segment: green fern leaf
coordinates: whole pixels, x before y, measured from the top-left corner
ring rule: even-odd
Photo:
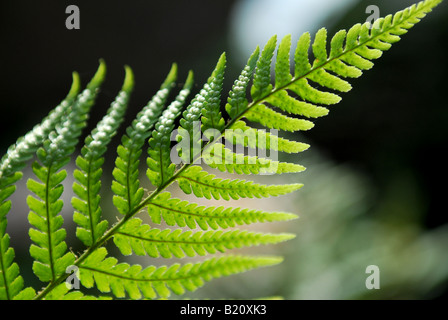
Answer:
[[[27,164],[25,163],[33,157],[37,150],[48,137],[49,134],[54,130],[56,125],[67,115],[71,106],[75,100],[80,90],[80,84],[79,75],[75,72],[72,74],[73,80],[71,88],[68,94],[64,100],[44,118],[40,124],[35,126],[34,128],[23,137],[19,138],[16,143],[9,147],[7,153],[2,158],[0,164],[0,180],[22,169]]]
[[[231,119],[236,119],[241,113],[245,111],[249,103],[247,97],[246,98],[247,87],[250,81],[255,70],[256,65],[259,55],[259,47],[257,46],[256,50],[252,54],[248,60],[246,65],[238,78],[234,83],[232,89],[229,93],[227,103],[225,108]]]
[[[16,300],[32,300],[36,295],[36,293],[34,289],[30,287],[27,287],[18,293],[13,299]]]
[[[192,257],[198,255],[202,256],[219,252],[224,252],[230,249],[266,244],[273,244],[294,238],[294,234],[278,234],[260,233],[238,230],[226,231],[201,231],[197,232],[187,231],[184,232],[180,229],[173,230],[167,229],[163,230],[152,228],[146,224],[142,224],[141,219],[131,219],[124,226],[120,228],[114,236],[114,242],[123,255],[129,255],[134,252],[138,255],[148,255],[155,258],[160,257],[169,258],[173,257],[182,258],[186,256]]]
[[[144,268],[139,265],[129,265],[107,255],[106,244],[111,238],[122,254],[148,255],[152,257],[177,258],[192,257],[225,252],[237,248],[275,243],[291,239],[294,235],[264,233],[241,230],[217,230],[260,222],[283,221],[298,218],[293,213],[267,212],[254,209],[207,206],[180,200],[163,191],[176,181],[183,192],[208,199],[260,198],[287,194],[300,188],[302,184],[264,185],[239,179],[222,179],[193,164],[202,158],[211,168],[234,174],[253,174],[299,172],[304,170],[304,166],[267,159],[264,154],[251,155],[251,149],[297,153],[307,149],[309,145],[277,137],[277,130],[294,132],[311,129],[314,125],[311,119],[328,115],[328,107],[341,101],[339,93],[351,90],[350,79],[359,77],[373,66],[375,60],[442,0],[425,0],[393,15],[376,20],[372,30],[368,22],[337,32],[328,43],[326,29],[319,29],[313,41],[307,32],[298,39],[292,66],[290,60],[291,36],[284,37],[278,46],[273,85],[271,79],[271,67],[277,46],[277,36],[271,37],[261,52],[256,48],[229,94],[225,109],[230,117],[226,123],[221,113],[220,105],[226,59],[223,53],[205,85],[182,112],[184,102],[193,85],[192,72],[175,101],[165,108],[165,104],[177,78],[177,67],[174,63],[161,88],[127,129],[117,150],[112,186],[114,205],[123,216],[107,231],[107,221],[101,219],[100,195],[102,168],[107,146],[122,120],[133,85],[131,72],[128,68],[122,90],[104,118],[86,139],[77,161],[78,169],[74,175],[77,181],[73,186],[76,196],[73,200],[78,237],[88,248],[78,257],[68,251],[61,213],[62,205],[63,182],[67,174],[64,168],[75,149],[104,77],[105,67],[103,62],[85,90],[79,95],[79,81],[75,73],[72,88],[65,101],[29,133],[15,143],[0,162],[0,299],[98,299],[76,290],[71,291],[64,281],[68,279],[67,265],[77,266],[81,283],[87,288],[95,286],[100,292],[110,293],[119,298],[141,299],[168,298],[171,293],[180,294],[195,290],[211,279],[279,263],[280,257],[219,256],[198,263]],[[30,253],[34,259],[33,271],[41,281],[50,283],[37,293],[33,288],[25,288],[6,230],[11,203],[8,199],[15,190],[15,184],[22,176],[21,169],[36,152],[38,160],[31,167],[37,178],[28,180],[27,188],[36,195],[28,197],[31,246]],[[147,176],[156,188],[145,197],[139,179],[139,157],[148,138]],[[177,171],[171,157],[171,134],[179,128],[178,142],[189,142],[188,148],[177,149],[184,163]],[[143,209],[147,209],[152,223],[180,227],[164,230],[147,225],[134,216]],[[252,121],[272,130],[251,128]],[[249,155],[238,151],[238,147],[248,147]],[[246,92],[251,81],[250,99]],[[176,118],[182,114],[177,129]],[[202,231],[188,230],[199,227]]]
[[[74,171],[74,176],[77,181],[73,185],[73,190],[79,198],[72,197],[72,205],[75,210],[73,218],[74,222],[78,224],[76,235],[86,246],[92,246],[104,233],[108,226],[107,220],[101,220],[100,193],[101,186],[102,166],[105,160],[102,156],[106,151],[108,145],[124,118],[124,114],[128,104],[130,95],[134,86],[132,70],[127,66],[125,69],[126,73],[123,87],[115,100],[111,105],[105,117],[99,122],[97,126],[85,140],[85,145],[81,150],[82,155],[77,158],[76,162],[79,169]]]
[[[183,113],[180,121],[180,125],[177,138],[178,143],[187,146],[179,149],[178,148],[179,155],[184,163],[192,163],[199,154],[201,149],[201,132],[211,129],[221,130],[224,128],[225,122],[219,110],[220,97],[220,93],[222,89],[223,77],[226,61],[225,54],[222,54],[212,74],[199,93],[194,98]],[[201,118],[203,122],[202,127],[198,126]],[[208,138],[211,139],[210,135]]]
[[[268,212],[260,210],[241,208],[203,206],[183,200],[172,198],[170,193],[165,192],[156,196],[147,207],[149,215],[153,223],[160,224],[163,218],[166,223],[171,226],[188,227],[194,230],[198,225],[202,230],[213,229],[233,227],[240,225],[250,224],[260,222],[264,222],[285,221],[298,218],[295,214],[280,212]]]
[[[226,172],[240,174],[271,174],[275,173],[279,174],[284,173],[296,173],[305,170],[303,166],[291,163],[286,163],[258,157],[254,156],[248,156],[239,153],[235,153],[228,149],[223,144],[215,143],[214,145],[203,153],[203,158],[205,163],[212,168],[218,169],[222,172]]]
[[[194,291],[212,279],[246,271],[256,268],[275,265],[283,260],[279,257],[265,256],[261,257],[243,256],[225,256],[217,258],[213,258],[194,264],[190,263],[182,265],[176,264],[159,267],[151,266],[144,269],[139,265],[131,265],[124,263],[117,264],[117,260],[111,257],[106,258],[107,252],[105,248],[100,248],[93,253],[80,265],[80,280],[85,287],[90,288],[94,285],[102,292],[112,292],[117,298],[123,298],[127,295],[132,299],[148,298],[153,299],[158,297],[167,298],[173,293],[180,295],[187,291]]]
[[[173,164],[170,157],[171,155],[171,134],[175,126],[175,120],[180,114],[185,101],[189,94],[194,83],[192,71],[190,72],[183,88],[179,93],[175,100],[165,110],[159,119],[152,133],[152,138],[149,139],[149,143],[147,163],[148,166],[147,175],[153,185],[158,187],[165,183],[169,179],[173,176],[176,167],[174,163]]]
[[[245,147],[254,148],[258,150],[271,150],[289,153],[298,153],[307,150],[310,146],[304,143],[289,140],[270,133],[263,130],[254,129],[246,125],[245,121],[236,121],[230,128],[230,130],[225,130],[225,140],[235,145],[240,145]]]
[[[0,300],[19,299],[25,299],[33,295],[34,291],[32,288],[27,288],[22,291],[23,285],[23,279],[19,273],[19,268],[17,264],[13,262],[15,254],[14,249],[9,247],[10,238],[6,233],[7,221],[6,216],[11,207],[11,201],[5,200],[13,194],[16,189],[14,184],[23,177],[20,171],[36,151],[67,112],[79,92],[79,77],[77,73],[73,73],[73,82],[70,90],[66,98],[53,110],[43,120],[40,124],[35,126],[32,130],[10,147],[0,163]]]
[[[240,198],[259,198],[283,195],[297,190],[303,186],[302,184],[276,185],[267,185],[257,184],[251,181],[247,181],[236,179],[232,180],[228,179],[215,178],[215,175],[208,173],[198,166],[192,166],[183,172],[178,178],[179,187],[187,194],[194,193],[195,196],[209,199],[213,198],[217,200],[221,199],[228,200],[232,199],[236,200]]]
[[[225,122],[220,111],[221,95],[224,77],[224,73],[226,64],[226,57],[224,52],[219,59],[217,64],[205,87],[207,94],[204,98],[205,98],[204,104],[201,109],[202,115],[201,119],[202,125],[202,131],[204,132],[210,129],[214,129],[220,131],[224,128]]]
[[[45,298],[45,300],[59,300],[57,301],[64,300],[71,300],[69,301],[76,300],[109,300],[112,298],[108,297],[95,297],[90,295],[86,295],[83,293],[77,290],[73,291],[70,291],[70,289],[66,283],[64,283],[55,287]]]
[[[388,50],[392,43],[399,41],[402,35],[436,6],[440,1],[426,0],[397,13],[377,20],[374,27],[370,32],[369,23],[355,25],[347,32],[343,30],[337,32],[331,40],[329,53],[327,50],[327,31],[323,28],[318,31],[312,44],[309,33],[303,34],[298,41],[294,57],[294,76],[290,72],[291,67],[289,53],[291,45],[291,39],[289,35],[283,38],[278,48],[275,70],[275,87],[270,86],[270,67],[275,48],[276,36],[272,37],[267,43],[258,61],[251,91],[253,101],[248,104],[244,112],[240,115],[250,121],[259,123],[268,128],[289,131],[308,130],[315,126],[311,121],[287,116],[275,110],[277,108],[284,112],[309,118],[315,118],[324,116],[328,114],[328,109],[319,105],[331,105],[339,102],[341,98],[337,94],[316,89],[311,85],[310,81],[319,85],[323,88],[341,92],[348,92],[352,88],[346,78],[356,78],[362,75],[362,71],[370,69],[374,64],[369,60],[380,58],[382,51]],[[280,138],[276,138],[271,134],[251,128],[241,121],[232,121],[229,125],[229,130],[225,132],[225,139],[233,144],[240,145],[245,147],[295,153],[305,150],[307,146]],[[308,53],[311,46],[313,59],[311,64]]]
[[[257,63],[256,70],[253,79],[253,84],[251,88],[251,93],[252,99],[257,100],[262,98],[269,94],[272,90],[271,77],[270,78],[271,70],[271,66],[272,60],[276,46],[277,40],[277,36],[273,36],[266,44]]]
[[[0,239],[0,256],[1,260],[0,283],[0,300],[9,300],[17,296],[22,289],[24,284],[23,279],[19,274],[19,267],[17,263],[13,263],[15,253],[13,248],[9,247],[10,243],[10,236],[3,231],[0,233],[4,235]]]
[[[262,104],[258,104],[250,109],[245,115],[246,119],[250,121],[259,123],[266,127],[274,129],[279,129],[292,132],[297,131],[302,131],[309,130],[315,125],[311,122],[306,120],[293,118],[286,116],[271,109]]]
[[[275,88],[279,88],[291,82],[292,78],[290,71],[290,58],[291,38],[291,34],[284,37],[279,45],[277,55],[275,69]]]
[[[62,208],[63,202],[58,198],[62,195],[63,188],[60,183],[66,178],[66,170],[58,172],[59,167],[51,166],[50,168],[44,167],[35,162],[33,165],[33,171],[43,183],[36,182],[35,180],[29,179],[27,185],[28,189],[37,195],[42,201],[30,196],[26,199],[31,211],[27,219],[34,228],[30,228],[29,235],[34,244],[30,248],[30,254],[36,260],[33,265],[33,270],[42,282],[54,281],[57,277],[65,272],[66,267],[73,263],[76,257],[71,253],[66,253],[67,246],[64,240],[66,236],[66,231],[62,228],[63,220],[62,216],[58,215]]]
[[[62,181],[66,178],[66,170],[61,170],[70,159],[82,130],[86,125],[87,116],[96,98],[98,90],[104,79],[105,73],[105,64],[101,61],[98,70],[83,92],[79,95],[74,103],[71,111],[63,123],[56,125],[55,131],[49,134],[49,138],[37,152],[38,158],[43,165],[35,161],[32,167],[34,173],[40,182],[32,179],[28,179],[27,186],[38,198],[29,195],[26,202],[31,210],[27,218],[33,227],[28,233],[33,243],[30,248],[30,254],[34,259],[33,270],[40,280],[44,282],[56,280],[58,276],[65,273],[66,267],[72,264],[75,259],[74,253],[67,252],[67,246],[64,240],[66,236],[66,231],[62,226],[64,220],[59,213],[62,209],[63,202],[60,198],[63,191]]]
[[[140,182],[138,178],[139,173],[138,171],[142,149],[146,139],[151,135],[154,126],[162,113],[169,94],[177,78],[177,65],[173,64],[171,69],[159,90],[145,107],[138,113],[136,118],[132,123],[132,125],[127,128],[126,133],[122,138],[121,143],[117,149],[117,156],[113,172],[114,180],[111,187],[114,194],[113,201],[115,206],[121,214],[125,215],[132,211],[132,209],[138,205],[143,197],[144,191],[140,186]]]

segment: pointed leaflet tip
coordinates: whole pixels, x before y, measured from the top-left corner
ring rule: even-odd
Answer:
[[[264,49],[270,48],[272,46],[276,46],[277,40],[277,35],[273,35],[268,41],[265,46]]]
[[[256,63],[259,57],[260,49],[261,48],[257,45],[256,49],[254,51],[247,61],[247,65],[249,66],[251,70],[255,68]]]
[[[92,89],[97,88],[101,85],[104,80],[106,73],[106,65],[104,60],[100,58],[99,63],[100,63],[98,68],[94,76],[91,80],[87,86],[88,89]]]
[[[210,78],[213,79],[211,78],[217,77],[215,76],[219,73],[222,73],[225,68],[226,64],[226,54],[227,53],[223,52],[220,57],[217,63],[216,67],[213,72]]]
[[[133,89],[134,85],[134,76],[131,68],[127,65],[125,65],[125,79],[122,87],[122,91],[130,92]]]
[[[177,79],[177,74],[178,68],[176,63],[173,63],[169,72],[165,80],[161,86],[161,89],[170,88]]]
[[[79,74],[76,71],[72,73],[72,84],[70,90],[68,94],[68,99],[76,97],[80,90],[80,86],[81,86]]]
[[[215,67],[215,68],[210,76],[207,81],[209,84],[219,75],[223,76],[224,70],[226,66],[226,54],[227,53],[223,52],[220,57]]]

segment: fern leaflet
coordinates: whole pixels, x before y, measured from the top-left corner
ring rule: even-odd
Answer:
[[[203,231],[193,232],[189,230],[184,232],[180,229],[173,230],[169,229],[161,230],[156,228],[152,229],[149,225],[145,224],[139,219],[135,218],[128,221],[114,236],[114,241],[117,246],[123,255],[129,255],[134,252],[138,255],[148,255],[155,258],[162,256],[164,258],[169,258],[173,257],[182,258],[186,256],[192,257],[198,255],[202,256],[219,252],[224,252],[231,249],[264,244],[273,244],[291,239],[295,236],[291,234],[272,234],[251,232],[238,230],[226,231]]]
[[[124,83],[122,89],[108,111],[106,116],[99,122],[97,128],[86,138],[85,145],[82,150],[82,155],[77,158],[76,163],[80,170],[74,170],[74,176],[77,181],[73,185],[73,190],[79,198],[72,197],[72,205],[75,210],[73,219],[79,226],[76,233],[77,237],[87,246],[92,246],[104,233],[108,226],[107,220],[101,220],[100,196],[102,168],[104,161],[102,155],[106,152],[108,144],[124,118],[124,114],[128,104],[129,98],[133,88],[133,75],[130,68],[126,67],[126,73]]]
[[[76,260],[73,253],[67,251],[67,246],[64,240],[66,236],[66,231],[62,226],[64,220],[61,215],[58,215],[62,208],[63,202],[60,198],[63,191],[62,181],[66,178],[66,170],[61,170],[69,161],[82,130],[85,126],[87,116],[94,103],[99,87],[104,80],[105,72],[105,64],[101,62],[99,69],[85,90],[78,97],[74,103],[70,112],[62,123],[56,126],[55,131],[49,134],[49,139],[44,142],[43,147],[37,151],[37,155],[42,165],[35,161],[32,167],[34,173],[40,182],[32,179],[28,179],[27,186],[38,198],[30,196],[26,199],[31,211],[27,217],[32,227],[29,232],[30,239],[35,243],[30,246],[30,254],[34,259],[33,270],[42,282],[53,282],[61,275],[65,273],[66,268]]]
[[[116,165],[113,171],[114,180],[112,183],[112,190],[115,195],[113,199],[114,204],[120,213],[125,215],[138,205],[142,199],[144,191],[140,186],[138,175],[139,160],[145,140],[150,136],[153,128],[162,112],[167,99],[177,77],[177,65],[174,63],[171,69],[160,89],[143,109],[139,113],[137,117],[127,129],[125,135],[121,138],[122,143],[117,149]]]
[[[117,263],[116,258],[106,258],[107,252],[104,247],[94,252],[80,267],[80,276],[82,284],[89,289],[95,285],[102,292],[112,292],[116,297],[121,298],[128,294],[131,299],[139,299],[143,296],[144,298],[153,299],[157,297],[169,297],[171,292],[181,295],[187,290],[194,291],[203,286],[205,282],[214,278],[242,272],[256,268],[278,264],[282,260],[276,257],[229,256],[209,259],[195,264],[174,264],[169,267],[163,266],[158,268],[151,266],[144,269],[139,265],[130,265],[126,263]]]
[[[266,212],[261,210],[249,209],[217,207],[210,206],[206,207],[171,197],[171,193],[165,192],[155,197],[148,206],[148,212],[153,222],[160,225],[162,216],[168,225],[172,226],[176,225],[180,227],[187,226],[194,230],[197,226],[206,231],[209,227],[213,229],[233,227],[237,225],[249,224],[257,222],[267,222],[291,220],[297,218],[296,214],[281,212]]]

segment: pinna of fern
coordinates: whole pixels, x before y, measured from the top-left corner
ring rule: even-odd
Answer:
[[[200,205],[173,197],[165,188],[176,182],[182,192],[206,199],[268,198],[288,194],[302,187],[300,183],[285,185],[266,185],[239,178],[224,179],[207,172],[207,166],[232,174],[280,174],[301,172],[305,168],[298,164],[281,162],[258,155],[249,156],[233,151],[233,145],[296,154],[306,150],[309,146],[254,127],[253,122],[268,129],[293,132],[309,130],[314,126],[313,119],[328,115],[328,106],[340,102],[339,92],[346,92],[352,89],[348,79],[360,77],[363,71],[370,69],[377,58],[438,4],[442,0],[425,0],[404,10],[377,20],[371,29],[369,23],[355,25],[347,31],[342,30],[333,35],[327,51],[327,30],[319,29],[312,43],[310,33],[305,33],[299,38],[291,64],[291,36],[284,37],[277,47],[277,37],[272,37],[262,49],[256,48],[229,93],[225,107],[221,110],[221,104],[226,58],[224,53],[202,89],[186,104],[193,87],[193,73],[189,73],[184,85],[172,102],[168,103],[177,79],[177,65],[173,65],[161,87],[128,127],[117,149],[112,185],[113,203],[120,214],[118,222],[111,226],[102,216],[100,192],[104,155],[113,136],[122,122],[133,86],[132,70],[127,66],[123,87],[103,119],[86,139],[76,163],[73,204],[75,211],[73,219],[78,226],[76,235],[87,249],[77,256],[67,250],[66,232],[62,225],[62,182],[66,176],[65,167],[74,151],[105,74],[104,62],[81,94],[77,77],[67,99],[37,127],[14,145],[2,160],[0,168],[0,299],[91,299],[80,291],[68,289],[63,282],[68,276],[66,268],[76,266],[81,284],[88,288],[95,286],[101,293],[110,293],[116,298],[151,299],[194,291],[212,279],[279,263],[283,258],[274,256],[233,255],[225,252],[236,248],[277,243],[291,239],[295,235],[286,233],[276,234],[240,230],[237,226],[294,219],[296,214],[234,207]],[[14,183],[21,177],[20,170],[35,152],[38,156],[32,167],[37,179],[30,179],[26,186],[38,197],[28,196],[31,247],[30,254],[34,258],[33,271],[47,286],[37,294],[32,288],[23,289],[24,285],[6,232],[6,216],[12,204],[7,199],[15,189]],[[164,258],[205,256],[219,252],[226,254],[192,263],[142,267],[121,262],[110,256],[104,244],[110,239],[123,255],[133,254]],[[146,195],[139,177],[140,156],[147,146],[147,176],[154,189]],[[147,210],[151,223],[145,223],[135,216]],[[271,64],[277,48],[273,84],[271,77]],[[177,152],[182,163],[173,162],[172,154]],[[175,149],[170,148],[173,135],[178,143]],[[155,227],[163,222],[169,227],[162,230]]]

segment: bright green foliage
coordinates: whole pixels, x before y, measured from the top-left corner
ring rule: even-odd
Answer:
[[[98,298],[90,295],[86,295],[79,291],[70,291],[70,289],[67,285],[66,282],[55,287],[45,298],[45,300],[110,300],[110,298],[108,297],[100,297]]]
[[[75,259],[74,255],[67,251],[67,246],[64,240],[66,237],[66,231],[62,227],[64,219],[59,214],[63,205],[63,201],[59,199],[63,191],[63,187],[61,183],[67,175],[65,170],[59,171],[60,167],[56,166],[47,167],[41,166],[36,161],[33,165],[33,171],[42,183],[29,179],[27,185],[28,189],[38,196],[39,200],[31,195],[26,199],[31,211],[28,216],[28,220],[35,229],[31,228],[29,232],[30,239],[36,244],[31,244],[30,251],[31,256],[36,260],[33,265],[33,270],[42,282],[52,281],[65,272],[66,267],[73,263]]]
[[[256,156],[248,156],[239,153],[235,153],[228,149],[223,144],[215,143],[212,150],[207,155],[203,155],[203,159],[206,164],[211,167],[219,170],[225,172],[240,174],[258,174],[279,173],[277,174],[286,173],[296,173],[305,170],[303,166],[295,164],[280,162],[268,159],[260,158]]]
[[[226,141],[236,145],[264,150],[266,149],[288,153],[296,153],[304,151],[308,149],[309,145],[304,143],[293,141],[279,137],[263,130],[254,129],[248,126],[242,121],[236,121],[231,127],[232,130],[225,131],[225,135]]]
[[[220,111],[220,96],[222,89],[225,65],[226,61],[225,54],[222,54],[212,74],[199,93],[197,94],[183,113],[183,117],[180,121],[179,134],[177,138],[178,142],[188,141],[188,150],[180,150],[179,154],[182,160],[186,163],[192,163],[197,157],[201,150],[201,133],[209,129],[214,129],[219,132],[224,128],[225,123]],[[199,120],[202,119],[202,125],[199,129]],[[212,137],[206,137],[209,139]]]
[[[0,299],[36,299],[59,300],[98,299],[84,294],[83,290],[71,289],[63,282],[69,278],[68,267],[74,267],[82,285],[88,289],[94,286],[108,298],[154,299],[196,290],[212,279],[280,263],[283,258],[267,256],[225,255],[227,251],[244,247],[273,244],[291,239],[295,235],[283,233],[278,234],[241,230],[235,227],[252,224],[297,219],[297,214],[282,212],[268,212],[257,209],[202,205],[173,197],[165,188],[179,186],[184,193],[207,199],[237,200],[241,198],[262,198],[285,195],[302,187],[301,183],[273,185],[260,184],[242,179],[228,179],[215,176],[199,165],[201,161],[213,169],[232,174],[281,174],[302,172],[305,168],[298,164],[269,159],[261,151],[276,151],[294,154],[307,150],[308,144],[278,137],[278,130],[293,132],[309,130],[314,126],[312,119],[328,115],[328,107],[341,101],[339,93],[351,90],[349,79],[358,77],[373,66],[372,60],[377,58],[442,0],[426,0],[397,13],[377,20],[371,30],[368,23],[337,32],[327,44],[327,30],[319,30],[313,40],[308,32],[299,37],[293,57],[289,56],[293,39],[289,35],[283,38],[277,47],[277,36],[272,37],[261,51],[257,46],[228,95],[224,115],[221,103],[226,57],[223,53],[214,70],[202,88],[188,104],[186,98],[194,88],[193,73],[189,73],[183,87],[169,103],[170,93],[176,86],[177,65],[173,64],[168,76],[150,101],[137,115],[121,138],[112,175],[113,204],[120,215],[114,225],[102,217],[101,190],[105,154],[124,117],[133,87],[133,74],[128,66],[121,90],[103,118],[87,137],[76,162],[73,205],[77,236],[87,248],[79,257],[69,251],[62,217],[65,167],[74,153],[105,76],[105,65],[102,60],[97,72],[81,93],[79,77],[74,72],[72,88],[66,98],[41,123],[10,147],[0,162]],[[21,170],[35,154],[38,158],[31,166],[36,177],[28,180],[27,187],[34,194],[28,197],[31,247],[30,254],[34,259],[33,272],[47,286],[41,291],[24,285],[6,229],[8,214],[12,207],[9,197],[15,192],[17,182],[22,176]],[[193,257],[220,253],[220,257],[213,257],[196,263],[176,264],[161,267],[129,265],[109,256],[105,246],[111,239],[123,255],[147,255],[154,258]],[[154,188],[147,193],[139,179],[140,156],[147,146],[147,177]],[[142,211],[149,212],[150,225],[135,217]],[[177,168],[172,155],[178,155],[183,162]],[[271,131],[251,127],[254,122]],[[177,129],[177,146],[171,146]],[[175,228],[156,228],[162,224]],[[274,63],[274,81],[270,78]],[[253,148],[259,153],[250,154]]]
[[[303,184],[277,185],[267,185],[257,184],[251,181],[248,181],[237,179],[232,180],[228,179],[216,178],[215,175],[208,173],[198,166],[192,166],[181,174],[178,179],[179,186],[185,193],[189,194],[194,193],[195,196],[209,199],[213,198],[217,200],[221,199],[228,200],[232,199],[237,200],[240,198],[259,198],[283,195],[299,189]]]
[[[81,151],[82,155],[77,158],[76,163],[80,170],[74,170],[74,176],[77,181],[73,185],[73,190],[79,198],[72,197],[72,205],[75,210],[73,219],[79,226],[76,232],[77,237],[87,246],[93,245],[104,233],[108,226],[107,220],[101,220],[100,193],[101,186],[102,166],[104,162],[102,155],[106,152],[108,143],[109,143],[124,119],[124,116],[134,84],[132,70],[126,66],[126,75],[122,89],[109,109],[106,116],[99,122],[97,127],[93,131],[85,140],[85,145]]]
[[[205,101],[201,109],[202,115],[201,119],[202,125],[202,131],[204,132],[209,129],[213,129],[220,132],[224,128],[225,122],[220,111],[220,106],[221,102],[220,98],[223,84],[225,67],[226,65],[226,57],[224,53],[223,53],[220,58],[215,69],[204,87],[207,92],[207,96],[204,96]]]
[[[257,100],[264,97],[269,94],[272,90],[271,77],[271,64],[275,49],[276,49],[277,36],[273,36],[268,42],[265,46],[257,63],[255,73],[253,77],[253,84],[251,88],[251,93],[252,99]]]
[[[271,109],[262,104],[258,104],[252,108],[247,112],[245,116],[248,120],[259,123],[268,128],[289,131],[309,130],[314,126],[311,122],[306,120],[293,118],[286,116]]]
[[[48,137],[49,133],[53,131],[55,127],[69,111],[80,89],[80,83],[79,76],[75,71],[73,74],[73,82],[70,90],[66,98],[54,109],[49,113],[47,117],[43,119],[41,123],[35,127],[23,137],[19,138],[16,143],[11,146],[1,160],[0,171],[0,179],[4,179],[9,175],[20,170],[25,166],[27,161],[31,159],[37,150]]]
[[[190,92],[193,85],[193,73],[190,72],[183,88],[179,93],[177,97],[165,110],[159,119],[152,133],[152,138],[149,139],[149,145],[147,163],[148,167],[147,174],[152,184],[157,187],[161,186],[163,184],[173,176],[175,169],[175,164],[171,162],[170,156],[171,148],[171,134],[175,126],[175,120],[180,114],[183,106]]]
[[[116,258],[106,258],[107,252],[105,248],[101,248],[90,255],[88,259],[80,265],[81,282],[87,289],[95,285],[102,292],[111,292],[118,298],[126,297],[126,292],[131,299],[147,298],[152,299],[158,296],[164,298],[169,297],[171,291],[179,295],[184,294],[185,290],[194,291],[212,279],[246,271],[256,268],[273,265],[281,262],[281,258],[266,256],[261,257],[241,256],[228,256],[210,259],[194,264],[190,263],[182,265],[176,263],[169,267],[165,266],[159,267],[151,266],[144,269],[139,265],[130,265],[126,263],[117,263]]]
[[[213,229],[234,227],[238,225],[250,224],[258,222],[267,222],[292,220],[297,218],[296,214],[281,212],[268,212],[260,210],[240,208],[203,206],[183,200],[172,198],[170,193],[164,192],[153,199],[153,201],[148,206],[148,212],[153,222],[160,225],[162,217],[168,225],[172,226],[176,225],[180,227],[187,226],[194,230],[197,226],[206,231],[209,227]]]
[[[134,252],[138,255],[148,255],[155,258],[160,257],[169,258],[173,257],[182,258],[186,256],[192,257],[198,255],[202,256],[219,252],[224,252],[231,249],[264,244],[273,244],[294,238],[293,234],[277,234],[259,233],[239,230],[225,231],[200,231],[196,232],[188,231],[183,232],[181,228],[173,230],[169,229],[162,230],[153,228],[146,224],[142,224],[141,220],[136,218],[127,222],[114,236],[114,241],[117,246],[123,255],[129,255]]]
[[[138,169],[143,146],[146,140],[151,134],[153,128],[162,113],[169,94],[174,85],[177,78],[177,65],[173,64],[171,69],[165,80],[158,91],[144,108],[138,114],[135,120],[133,120],[132,125],[127,128],[126,133],[121,140],[122,144],[117,149],[117,155],[113,172],[114,180],[112,183],[112,190],[115,195],[113,199],[114,204],[120,213],[125,215],[138,205],[143,197],[144,191],[140,184],[138,177],[139,173]]]
[[[231,91],[229,92],[229,96],[225,108],[231,119],[237,118],[247,107],[249,103],[247,99],[247,87],[250,81],[255,70],[256,65],[259,55],[259,48],[258,46],[248,60],[247,64],[242,71],[238,79],[235,81]]]
[[[30,211],[28,219],[32,227],[29,232],[30,239],[35,243],[30,246],[30,254],[34,259],[33,270],[42,282],[53,281],[65,272],[66,268],[76,260],[73,253],[67,251],[67,246],[64,240],[66,236],[66,231],[62,226],[64,219],[59,214],[63,206],[63,202],[60,198],[63,191],[62,181],[68,176],[65,170],[61,170],[70,159],[82,130],[86,125],[86,120],[89,112],[94,103],[99,88],[105,77],[105,64],[101,62],[99,69],[86,88],[74,102],[70,111],[64,120],[55,127],[55,131],[51,132],[48,140],[44,141],[43,146],[37,151],[37,155],[42,165],[35,161],[32,167],[34,173],[39,181],[28,179],[27,188],[38,197],[28,196],[27,201]]]
[[[14,184],[21,179],[22,173],[18,171],[26,165],[26,161],[30,159],[36,151],[48,137],[49,133],[54,130],[55,126],[66,113],[75,99],[80,87],[79,82],[79,77],[77,73],[73,73],[73,81],[71,89],[66,98],[53,110],[49,114],[40,124],[35,126],[32,131],[28,133],[9,148],[7,154],[2,158],[0,168],[0,300],[18,298],[24,298],[35,295],[33,288],[27,288],[20,292],[23,287],[23,279],[19,274],[19,268],[17,264],[13,262],[15,254],[13,248],[9,247],[10,238],[6,233],[7,221],[6,216],[11,208],[11,201],[5,200],[14,192],[16,188]]]

